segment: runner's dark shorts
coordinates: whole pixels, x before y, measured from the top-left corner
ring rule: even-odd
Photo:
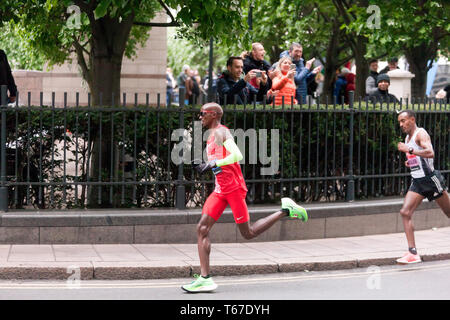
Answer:
[[[421,178],[413,178],[412,183],[409,190],[419,194],[425,197],[430,201],[437,199],[443,195],[443,191],[447,189],[444,177],[442,175],[437,169],[431,175]]]

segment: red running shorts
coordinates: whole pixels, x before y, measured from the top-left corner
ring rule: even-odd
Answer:
[[[222,194],[214,192],[210,194],[205,203],[203,207],[202,214],[206,214],[212,217],[216,221],[218,220],[227,206],[230,205],[234,218],[235,222],[238,224],[244,223],[249,221],[249,214],[246,202],[246,191],[237,189],[237,190],[227,194]]]

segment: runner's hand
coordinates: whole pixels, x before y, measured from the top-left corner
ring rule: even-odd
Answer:
[[[199,174],[203,174],[209,170],[211,170],[216,167],[216,160],[213,160],[208,162],[198,163],[198,161],[194,160],[192,163],[193,167]]]

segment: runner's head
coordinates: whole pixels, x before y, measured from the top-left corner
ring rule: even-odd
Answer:
[[[217,126],[220,122],[223,114],[223,110],[219,104],[212,102],[211,103],[207,103],[203,105],[200,111],[200,117],[202,122],[202,126],[210,128]]]
[[[415,130],[416,126],[416,116],[414,111],[410,110],[404,110],[399,112],[398,119],[399,124],[402,131],[409,134],[413,132]]]

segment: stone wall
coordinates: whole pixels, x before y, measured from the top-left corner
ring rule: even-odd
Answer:
[[[153,28],[150,32],[150,36],[145,48],[138,48],[136,58],[132,60],[125,57],[122,65],[121,88],[121,100],[124,92],[127,96],[127,104],[134,104],[136,92],[138,96],[138,103],[146,104],[146,94],[149,93],[149,104],[157,104],[157,93],[161,94],[160,99],[161,103],[165,104],[165,97],[166,85],[165,80],[167,53],[167,33],[166,28]],[[78,65],[75,58],[73,63],[53,67],[51,71],[44,71],[14,70],[13,74],[19,91],[19,104],[24,105],[39,105],[41,101],[40,95],[43,91],[42,104],[47,105],[52,105],[52,93],[55,92],[55,104],[61,107],[64,103],[64,93],[67,92],[67,104],[72,107],[76,102],[76,93],[79,92],[79,105],[86,105],[88,101],[88,86],[81,78]],[[152,21],[157,22],[165,22],[166,14],[160,14]]]

